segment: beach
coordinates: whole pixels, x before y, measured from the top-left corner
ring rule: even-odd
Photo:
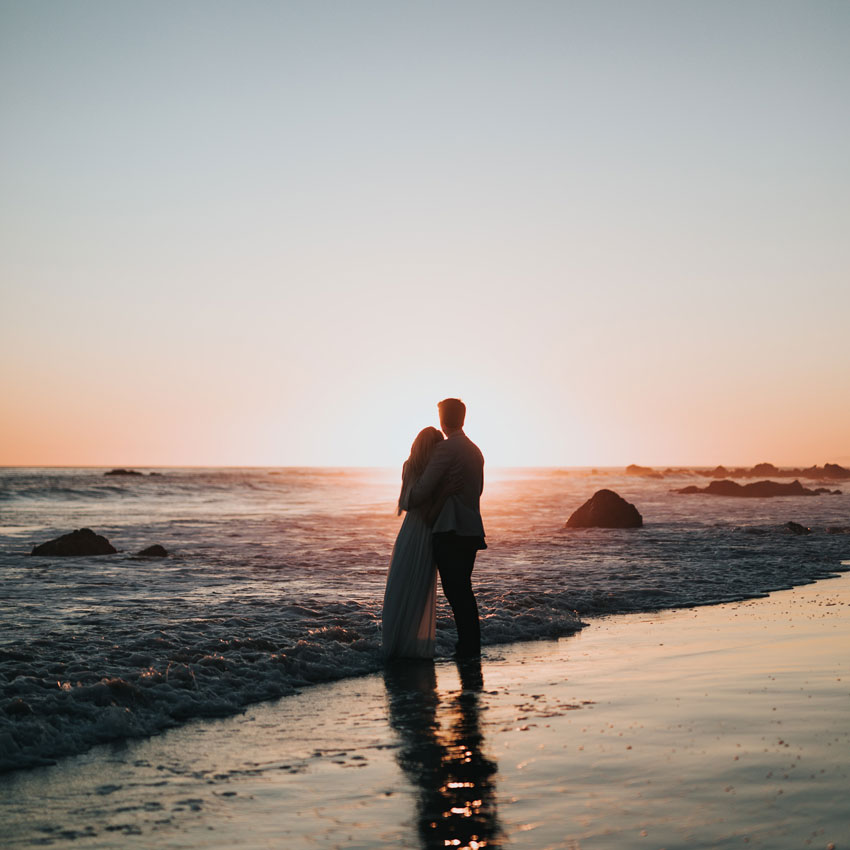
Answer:
[[[451,850],[651,850],[740,848],[850,850],[850,407],[848,356],[850,2],[387,2],[0,2],[4,244],[0,264],[0,850],[392,849]],[[389,654],[432,654],[434,659],[387,662]]]
[[[479,668],[442,659],[308,688],[298,694],[253,706],[235,718],[195,721],[152,738],[99,746],[57,764],[3,776],[2,815],[4,846],[145,847],[420,847],[615,848],[842,848],[850,845],[850,655],[850,576],[844,575],[760,598],[721,605],[590,618],[582,632],[565,638],[487,647]]]

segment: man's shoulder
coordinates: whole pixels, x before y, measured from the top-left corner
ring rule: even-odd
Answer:
[[[454,443],[453,450],[459,454],[470,455],[474,455],[480,458],[483,464],[483,454],[477,445],[464,433],[459,435],[455,438],[444,441],[444,444]]]

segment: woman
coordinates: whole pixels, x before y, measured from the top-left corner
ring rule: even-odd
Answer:
[[[428,521],[435,503],[408,510],[408,496],[413,485],[426,468],[433,449],[444,437],[436,428],[427,427],[418,434],[412,445],[410,455],[402,469],[402,486],[398,504],[398,514],[407,511],[392,552],[383,605],[383,631],[382,644],[385,657],[432,658],[434,653],[436,614],[436,569],[433,556],[431,527]],[[444,494],[438,494],[434,502],[444,499]]]

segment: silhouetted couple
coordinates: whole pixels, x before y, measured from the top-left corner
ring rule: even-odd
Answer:
[[[408,460],[404,463],[398,512],[406,514],[394,546],[389,569],[383,607],[383,650],[387,657],[433,658],[436,620],[436,573],[439,572],[442,587],[453,613],[457,629],[456,655],[462,658],[480,655],[480,630],[478,608],[470,581],[478,550],[486,548],[479,503],[483,485],[483,456],[478,448],[463,432],[466,408],[461,400],[450,398],[438,403],[441,432],[432,427],[424,428],[414,440]]]

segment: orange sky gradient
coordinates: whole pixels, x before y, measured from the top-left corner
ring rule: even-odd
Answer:
[[[850,6],[839,4],[503,3],[225,4],[1,4],[0,9],[0,88],[6,128],[0,168],[0,465],[399,465],[419,428],[436,423],[436,401],[456,394],[469,404],[467,429],[492,465],[587,466],[850,463],[850,284],[850,108]]]

